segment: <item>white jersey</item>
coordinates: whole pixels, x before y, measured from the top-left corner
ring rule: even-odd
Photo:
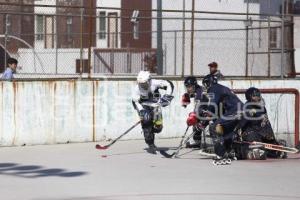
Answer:
[[[137,105],[137,108],[139,111],[143,109],[142,104],[141,106],[140,102],[152,101],[150,102],[157,102],[159,99],[159,91],[157,90],[161,89],[166,90],[167,95],[168,94],[171,94],[173,89],[171,84],[169,81],[163,80],[152,79],[150,82],[150,87],[146,90],[142,88],[137,85],[134,92],[133,99],[132,98],[133,102]]]

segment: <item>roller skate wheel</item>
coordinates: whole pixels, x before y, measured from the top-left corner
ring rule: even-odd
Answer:
[[[231,164],[232,160],[231,162],[231,159],[227,159],[226,162],[226,164]]]

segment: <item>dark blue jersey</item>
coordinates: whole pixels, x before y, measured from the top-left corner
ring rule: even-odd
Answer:
[[[209,99],[206,94],[206,92],[204,92],[204,88],[202,86],[198,85],[197,84],[195,91],[194,97],[192,98],[195,98],[195,112],[198,113],[198,116],[204,117],[206,112],[208,111],[208,105]]]
[[[237,97],[237,95],[232,92],[228,87],[221,85],[217,83],[218,84],[214,84],[209,88],[208,93],[209,98],[210,102],[209,104],[212,105],[212,106],[209,107],[209,111],[214,112],[216,113],[214,108],[213,106],[214,105],[219,108],[219,113],[217,114],[223,113],[223,115],[229,115],[236,114],[238,111],[242,109],[243,105],[242,101]]]
[[[195,101],[201,101],[203,97],[202,98],[203,92],[203,88],[201,86],[197,85],[195,89]]]

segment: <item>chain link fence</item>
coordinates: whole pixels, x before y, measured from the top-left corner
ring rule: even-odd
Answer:
[[[218,63],[220,69],[225,76],[246,76],[279,77],[288,76],[295,73],[293,39],[293,19],[290,15],[293,11],[294,1],[286,0],[240,0],[236,1],[214,0],[210,1],[198,0],[161,0],[161,11],[157,0],[121,1],[118,5],[109,1],[86,0],[56,1],[57,0],[37,1],[30,0],[11,3],[0,1],[0,21],[3,22],[0,28],[0,73],[8,67],[6,61],[8,57],[15,57],[19,62],[16,77],[21,79],[95,77],[99,75],[133,75],[142,70],[149,70],[160,75],[182,76],[193,75],[202,76],[208,73],[207,64],[214,61]]]

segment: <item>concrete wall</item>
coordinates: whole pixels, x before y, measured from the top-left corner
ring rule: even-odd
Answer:
[[[132,107],[131,101],[132,89],[135,85],[135,81],[44,81],[42,82],[0,82],[0,146],[7,146],[29,144],[48,144],[72,142],[83,142],[108,139],[116,137],[138,120],[138,116]],[[292,144],[294,139],[292,134],[285,134],[294,132],[294,95],[263,95],[266,101],[270,119],[275,131],[282,134],[283,138],[287,139]],[[164,122],[165,128],[159,137],[176,137],[182,135],[186,127],[185,122],[187,114],[193,110],[193,105],[185,109],[180,106],[180,96],[185,91],[181,81],[174,81],[175,89],[174,93],[175,98],[171,106],[164,109]],[[267,81],[257,80],[249,81],[236,80],[221,82],[231,88],[242,89],[254,86],[261,88],[300,88],[299,80],[279,80]],[[123,139],[140,139],[143,137],[141,133],[141,129],[139,126]]]

